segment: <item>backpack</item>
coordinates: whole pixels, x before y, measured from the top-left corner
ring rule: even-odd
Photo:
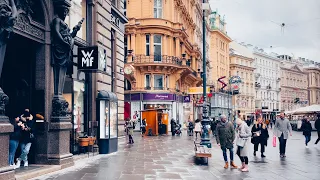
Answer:
[[[191,122],[189,122],[189,129],[194,129],[193,123]]]

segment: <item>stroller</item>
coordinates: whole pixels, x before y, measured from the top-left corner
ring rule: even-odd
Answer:
[[[176,124],[175,130],[175,134],[178,135],[182,136],[180,135],[182,135],[181,129],[181,125],[180,124]]]

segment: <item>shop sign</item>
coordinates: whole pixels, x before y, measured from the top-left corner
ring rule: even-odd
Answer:
[[[143,100],[148,100],[146,101],[155,100],[160,100],[169,101],[173,101],[175,100],[175,96],[172,94],[153,94],[145,93],[147,94],[143,94]]]
[[[190,103],[191,101],[190,96],[183,96],[183,102],[186,103]]]
[[[190,87],[188,91],[188,94],[203,94],[203,87]],[[210,93],[210,87],[207,87],[207,93]]]
[[[111,14],[111,23],[118,27],[120,26],[120,19],[113,14]]]
[[[242,82],[241,78],[239,77],[241,76],[232,76],[229,81],[230,84],[238,84]]]
[[[92,46],[90,47],[79,47],[78,50],[78,70],[90,71],[94,70],[98,70],[99,63],[98,54],[98,47],[96,46]]]

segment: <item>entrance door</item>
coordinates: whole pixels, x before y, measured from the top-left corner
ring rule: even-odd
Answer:
[[[17,35],[13,35],[8,43],[1,77],[0,84],[4,91],[9,97],[9,103],[6,107],[6,114],[11,118],[18,116],[22,113],[25,108],[29,108],[33,112],[32,101],[34,100],[32,97],[32,92],[34,89],[34,78],[36,50],[37,44],[30,40],[21,36]]]

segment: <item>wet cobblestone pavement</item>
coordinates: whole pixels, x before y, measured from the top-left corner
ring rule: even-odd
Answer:
[[[249,168],[250,172],[243,173],[236,169],[223,169],[224,164],[221,150],[220,149],[213,138],[211,140],[213,147],[211,150],[212,154],[208,165],[196,165],[194,161],[194,150],[193,137],[188,137],[184,131],[181,137],[164,136],[154,137],[140,137],[137,133],[135,136],[135,145],[119,145],[119,152],[109,155],[99,155],[89,159],[84,163],[78,163],[73,167],[51,174],[34,179],[40,180],[44,179],[67,180],[161,180],[177,179],[190,180],[272,180],[307,180],[311,179],[316,180],[320,180],[320,143],[317,148],[314,144],[317,135],[314,133],[308,149],[304,145],[304,138],[300,132],[294,132],[292,137],[288,140],[287,147],[287,158],[282,160],[279,158],[278,147],[272,147],[272,138],[269,139],[269,145],[266,149],[266,158],[260,159],[260,152],[253,158],[253,145],[250,144]],[[239,157],[235,156],[236,165],[240,165]]]

